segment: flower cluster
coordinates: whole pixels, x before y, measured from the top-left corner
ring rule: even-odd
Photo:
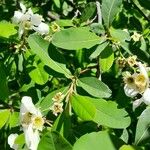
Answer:
[[[35,107],[32,101],[31,97],[25,96],[24,96],[21,101],[20,116],[20,123],[22,126],[23,131],[25,136],[26,145],[28,149],[33,150],[37,150],[38,145],[40,140],[39,131],[41,131],[43,130],[44,120],[40,111],[40,110]],[[11,134],[8,138],[8,142],[11,148],[16,149],[17,149],[17,145],[15,144],[14,143],[15,139],[17,135],[15,134]]]
[[[50,108],[55,116],[59,115],[58,114],[58,113],[62,113],[63,111],[63,104],[62,100],[64,99],[64,95],[60,92],[56,93],[56,95],[51,99],[53,100],[53,104],[51,108]]]
[[[126,75],[124,77],[124,82],[125,84],[124,89],[125,93],[128,97],[132,97],[132,98],[136,96],[138,94],[142,95],[141,96],[141,98],[134,101],[133,104],[133,109],[137,108],[143,101],[146,105],[149,105],[150,103],[150,92],[149,83],[149,79],[146,67],[140,62],[137,63],[137,64],[139,71],[139,73],[130,74],[129,72],[126,72]]]
[[[26,30],[32,30],[32,29],[36,31],[37,32],[42,35],[50,33],[49,32],[49,26],[43,22],[44,20],[42,16],[38,14],[34,14],[31,8],[30,7],[27,11],[26,6],[21,3],[20,4],[21,11],[15,11],[13,18],[12,17],[12,22],[16,24],[19,24],[19,35],[20,39],[21,37]]]
[[[126,65],[130,67],[132,67],[136,65],[137,63],[137,59],[136,61],[137,57],[138,56],[134,55],[132,56],[127,57],[129,58],[119,57],[117,60],[117,64],[118,64],[120,68],[124,68]]]

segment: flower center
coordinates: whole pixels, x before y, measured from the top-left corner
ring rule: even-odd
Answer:
[[[44,123],[44,119],[42,117],[38,116],[34,118],[33,123],[33,124],[36,129],[42,130],[43,125]]]
[[[146,79],[144,75],[142,74],[140,74],[136,76],[135,80],[135,84],[144,84],[145,86],[146,82]]]
[[[29,30],[31,26],[31,22],[29,21],[25,21],[24,20],[23,25],[26,30]]]

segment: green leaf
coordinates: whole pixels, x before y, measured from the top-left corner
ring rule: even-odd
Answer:
[[[22,134],[18,135],[18,136],[15,140],[15,144],[23,145],[25,142],[25,137],[23,132]]]
[[[49,43],[41,38],[41,37],[35,34],[29,36],[28,41],[30,47],[33,52],[33,53],[37,54],[43,63],[48,66],[55,71],[63,74],[68,78],[72,77],[70,72],[66,67],[66,65],[55,60],[54,60],[50,57],[48,56],[51,55],[51,56],[54,55],[55,54],[56,55],[55,58],[57,55],[57,59],[58,58],[63,56],[59,56],[61,54],[56,51],[54,54],[52,53],[53,51],[53,49],[50,49],[49,54],[48,54],[47,50],[48,52]]]
[[[128,145],[124,145],[122,146],[121,146],[119,150],[144,150],[141,148],[136,146]]]
[[[77,80],[78,87],[79,86],[83,88],[83,89],[91,95],[98,98],[107,98],[111,96],[111,91],[106,84],[105,84],[101,81],[94,77],[83,77],[85,78],[81,78]]]
[[[26,65],[27,63],[26,68],[28,73],[29,71],[29,75],[34,82],[38,84],[42,85],[46,83],[48,81],[49,77],[48,73],[46,73],[44,69],[44,65],[43,62],[41,62],[37,56],[31,54],[29,50],[25,53],[25,56],[27,61]]]
[[[141,144],[149,141],[150,137],[149,131],[150,127],[150,118],[149,120],[150,112],[150,107],[147,107],[142,113],[139,118],[136,129],[135,140],[135,144],[137,145],[141,145]]]
[[[66,29],[61,31],[54,34],[52,40],[52,44],[53,44],[57,47],[58,47],[68,50],[76,50],[80,49],[85,48],[89,49],[90,48],[97,44],[99,44],[101,40],[101,38],[96,35],[93,33],[92,33],[88,30],[84,28],[68,28],[70,29]]]
[[[92,102],[95,106],[97,110],[96,113],[94,120],[96,122],[101,125],[107,126],[107,127],[120,129],[123,128],[127,128],[130,124],[131,121],[129,115],[128,117],[128,113],[123,109],[119,109],[117,104],[114,102],[110,101],[106,101],[102,99],[98,99],[96,100],[92,100]]]
[[[96,50],[90,55],[90,59],[93,59],[99,56],[102,51],[107,47],[109,43],[107,41],[105,42],[104,42],[97,46]]]
[[[8,38],[13,35],[17,33],[17,30],[15,29],[15,25],[8,22],[3,21],[1,22],[0,23],[0,37]]]
[[[113,64],[114,60],[114,53],[111,47],[107,47],[106,49],[105,47],[105,51],[104,49],[100,55],[100,61],[99,59],[100,63],[100,67],[103,72],[105,72],[109,70]]]
[[[10,116],[9,123],[10,128],[15,127],[20,125],[19,114],[19,112],[12,112]]]
[[[68,112],[67,107],[57,118],[53,124],[52,129],[52,131],[58,131],[61,135],[67,139],[72,132],[71,133],[72,129],[72,126],[71,117],[68,115],[67,110]]]
[[[5,71],[5,67],[3,63],[4,62],[0,62],[0,81],[1,79],[0,84],[0,91],[3,91],[1,92],[0,93],[0,100],[4,100],[7,99],[9,94],[8,83],[7,77]]]
[[[2,109],[4,110],[0,110],[0,129],[3,127],[8,120],[10,115],[10,110],[8,109]]]
[[[78,139],[76,143],[74,144],[73,149],[74,150],[93,150],[91,149],[96,150],[115,150],[120,149],[118,148],[124,144],[124,142],[123,141],[119,139],[115,136],[111,134],[110,134],[106,131],[102,131],[98,132],[95,132],[88,134],[83,135],[82,137]]]
[[[96,4],[93,2],[89,2],[91,3],[88,3],[85,7],[83,12],[82,13],[80,20],[81,23],[86,21],[91,18],[96,10]]]
[[[102,15],[104,22],[104,23],[108,29],[110,27],[116,15],[119,11],[121,7],[122,1],[123,0],[102,0]]]
[[[38,146],[38,150],[72,150],[72,146],[57,132],[49,132],[51,131],[48,132],[42,137]]]
[[[119,45],[129,53],[132,53],[129,51],[129,47],[128,40],[129,42],[131,38],[129,32],[124,31],[119,29],[110,28],[109,32],[110,30],[110,35],[111,35],[113,40],[117,42],[118,44]]]
[[[71,98],[71,104],[75,112],[81,119],[85,121],[86,120],[92,120],[94,117],[96,112],[96,108],[95,107],[92,103],[88,98],[88,97],[77,95],[73,95]]]

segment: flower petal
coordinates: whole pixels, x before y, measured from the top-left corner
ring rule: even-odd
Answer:
[[[20,111],[21,119],[22,117],[25,113],[29,112],[33,114],[36,114],[37,112],[37,110],[32,101],[32,98],[27,96],[24,96],[21,101],[21,106]]]
[[[133,111],[143,102],[143,98],[142,98],[135,100],[133,103]]]
[[[24,127],[23,130],[25,135],[25,139],[27,147],[31,150],[37,150],[37,149],[40,139],[38,130],[36,130],[34,131],[32,127],[32,125],[31,123],[28,127]]]
[[[148,74],[145,67],[144,66],[141,62],[138,62],[139,70],[140,68],[140,73],[144,75],[147,80],[149,80],[148,75]]]
[[[150,103],[150,88],[147,88],[143,94],[143,102],[147,105],[149,105]]]
[[[36,26],[39,26],[40,24],[43,20],[42,16],[38,14],[35,14],[31,16],[31,23]]]
[[[15,139],[17,138],[18,134],[10,134],[8,137],[8,143],[12,149],[17,150],[18,149],[18,145],[16,144],[15,143]]]
[[[125,83],[124,90],[125,94],[129,97],[135,97],[138,93],[135,89],[131,88],[126,84]]]
[[[12,22],[16,24],[18,24],[20,22],[23,15],[23,13],[19,11],[15,11],[14,15],[12,19]]]
[[[37,32],[42,35],[50,33],[49,32],[49,26],[46,24],[42,22],[41,22],[38,27],[33,26],[32,28]]]
[[[27,12],[26,11],[26,6],[22,3],[20,3],[20,7],[23,13]]]

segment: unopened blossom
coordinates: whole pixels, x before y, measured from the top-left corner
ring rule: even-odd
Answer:
[[[142,97],[141,98],[134,101],[133,104],[133,109],[135,109],[137,107],[143,102],[147,105],[149,105],[150,103],[150,96],[149,79],[148,74],[146,69],[144,65],[140,62],[137,63],[139,64],[137,64],[139,68],[140,73],[127,76],[126,77],[124,80],[126,84],[125,83],[124,90],[126,95],[130,97],[134,97],[138,94],[140,94]]]
[[[51,26],[52,31],[55,32],[56,32],[60,31],[60,26],[56,23],[54,22]]]
[[[18,144],[15,144],[15,141],[18,136],[18,134],[10,134],[8,137],[8,143],[10,147],[11,148],[15,150],[18,150]]]
[[[124,68],[126,65],[126,59],[121,57],[118,58],[116,63],[118,64],[119,68]]]
[[[131,56],[127,58],[127,62],[130,67],[134,67],[132,66],[136,65],[137,61],[136,62],[137,56],[135,55],[133,56]]]
[[[63,103],[56,102],[55,101],[50,109],[50,111],[51,109],[53,113],[56,117],[58,114],[58,113],[62,113],[63,111]]]
[[[56,93],[52,99],[54,102],[61,102],[64,98],[64,94],[61,93],[63,92],[59,92],[57,93]]]
[[[135,31],[131,37],[135,42],[139,41],[141,37],[141,35],[136,32]]]
[[[31,150],[37,150],[38,144],[40,140],[39,131],[39,130],[42,131],[44,122],[44,120],[41,113],[39,109],[35,107],[32,101],[31,97],[25,96],[24,96],[21,101],[20,118],[21,125],[22,125],[25,136],[25,139],[27,147]]]

